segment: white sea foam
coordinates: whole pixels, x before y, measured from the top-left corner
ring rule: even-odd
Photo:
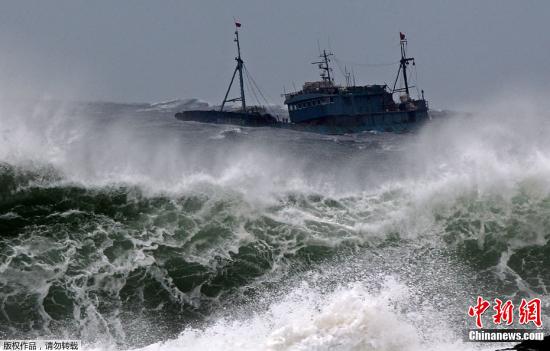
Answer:
[[[416,313],[404,314],[400,312],[400,305],[407,303],[408,295],[407,288],[395,281],[390,277],[379,292],[374,293],[360,283],[355,283],[343,286],[330,293],[324,293],[304,283],[294,289],[280,300],[272,304],[268,310],[255,313],[252,317],[244,318],[220,319],[203,329],[188,328],[176,339],[151,345],[139,350],[146,351],[196,350],[268,350],[272,351],[289,350],[378,350],[382,351],[417,350],[465,350],[474,348],[459,341],[453,341],[452,332],[438,321],[436,316],[423,316]],[[421,324],[420,318],[431,318],[432,330],[422,330],[416,326]]]
[[[395,233],[406,239],[439,241],[436,215],[444,218],[461,207],[459,200],[467,194],[474,200],[497,199],[498,209],[507,214],[513,206],[511,199],[521,190],[533,201],[544,199],[550,192],[550,153],[548,111],[537,99],[515,99],[480,106],[474,116],[454,119],[428,126],[417,136],[404,136],[403,148],[381,147],[387,158],[377,159],[375,152],[352,153],[352,149],[326,139],[307,135],[302,139],[293,139],[281,131],[274,131],[267,143],[257,131],[234,133],[234,138],[215,139],[221,132],[217,126],[189,129],[183,124],[165,120],[157,127],[128,118],[97,120],[76,114],[64,106],[39,105],[31,111],[7,108],[2,111],[0,129],[0,160],[17,165],[40,164],[51,165],[61,172],[63,181],[96,188],[114,184],[136,185],[147,194],[206,194],[209,200],[202,211],[219,200],[228,200],[239,222],[235,235],[215,248],[201,252],[189,250],[187,258],[208,265],[213,256],[227,257],[254,236],[243,227],[246,221],[264,216],[309,234],[301,243],[337,247],[342,241],[365,243]],[[335,349],[348,350],[462,350],[471,346],[444,339],[440,344],[424,335],[425,329],[420,329],[432,315],[424,310],[412,315],[400,312],[399,305],[407,290],[396,284],[375,292],[362,282],[352,283],[345,279],[337,287],[325,293],[309,285],[299,286],[280,299],[274,299],[267,310],[258,310],[254,316],[225,316],[201,329],[187,328],[178,338],[148,346],[146,350],[198,349],[287,350]],[[158,237],[144,244],[123,262],[103,262],[86,273],[92,276],[102,267],[129,272],[136,267],[151,265],[153,259],[143,251],[165,239]],[[527,236],[510,240],[511,250],[503,255],[498,268],[506,272],[508,259],[513,250],[526,245],[542,245],[549,241],[543,227],[534,226]],[[80,302],[97,320],[87,320],[88,333],[93,334],[106,323],[83,291]],[[293,253],[300,246],[296,237],[271,238],[282,241],[283,254]],[[476,213],[472,221],[497,220],[489,208]],[[479,224],[468,234],[483,245],[484,235]],[[451,327],[442,326],[438,335],[457,331]],[[338,201],[337,205],[326,205],[330,201]],[[392,157],[392,151],[404,154]],[[378,137],[366,134],[365,138]]]

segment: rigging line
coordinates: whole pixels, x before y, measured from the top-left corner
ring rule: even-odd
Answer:
[[[392,90],[392,93],[395,92],[396,85],[400,77],[401,67],[401,65],[400,65],[398,70],[397,75],[394,82]]]
[[[256,100],[256,103],[259,105],[257,106],[262,106],[262,104],[259,99],[255,89],[249,73],[248,70],[244,69],[245,73],[245,74],[249,87],[253,94]]]
[[[335,60],[337,66],[339,70],[342,75],[346,80],[346,84],[347,82],[347,78],[345,73],[341,66],[339,61],[337,60]]]
[[[251,74],[245,66],[245,69],[255,87],[260,95],[263,99],[266,104],[269,105],[269,102],[267,98],[263,95],[262,91],[256,82]]]
[[[400,61],[397,61],[389,63],[359,63],[351,61],[345,60],[340,59],[336,57],[334,57],[335,62],[336,61],[340,61],[346,64],[348,64],[354,66],[358,66],[375,67],[394,66],[394,65],[399,64]]]
[[[246,92],[249,96],[251,95],[255,95],[254,93],[251,89],[251,84],[249,82],[246,84],[244,84],[244,88],[246,91]],[[244,79],[247,79],[248,81],[247,75],[246,77],[246,72],[244,72]]]
[[[260,102],[256,93],[254,89],[254,87],[251,81],[249,73],[247,69],[245,67],[244,72],[245,70],[245,76],[248,82],[247,88],[251,91],[255,98],[256,102],[259,105],[257,106],[262,106],[261,102]],[[244,68],[244,65],[243,66]]]
[[[243,65],[248,77],[249,77],[258,92],[263,99],[265,103],[265,104],[264,108],[270,112],[271,114],[276,115],[278,114],[277,108],[275,104],[271,104],[267,98],[265,96],[257,83],[252,75],[249,71],[246,65]]]
[[[248,70],[246,66],[244,66],[245,70],[250,78],[252,82],[256,88],[258,92],[265,102],[268,107],[270,104],[268,100],[264,95],[256,82],[253,77]]]
[[[348,71],[344,69],[344,70],[342,69],[341,62],[335,58],[334,62],[335,61],[338,68],[340,72],[344,78],[346,82],[346,85],[350,84],[354,84],[356,83],[352,83],[348,77],[348,76],[351,77],[350,72],[346,72]]]
[[[418,79],[418,74],[416,64],[414,65],[415,79],[415,87],[417,94],[418,97],[420,97],[420,93],[418,87],[419,86]]]
[[[258,97],[257,93],[261,94],[259,95],[263,97],[261,92],[258,88],[256,83],[255,83],[253,78],[249,71],[245,68],[247,78],[251,87],[256,100],[258,104],[258,106],[260,106],[265,109],[268,109],[268,105],[269,105],[266,100],[266,105],[263,104]],[[265,97],[264,100],[265,102]]]

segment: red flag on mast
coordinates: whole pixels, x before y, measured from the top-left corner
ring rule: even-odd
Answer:
[[[405,38],[406,38],[404,33],[402,32],[398,33],[400,34],[400,40],[405,40]]]

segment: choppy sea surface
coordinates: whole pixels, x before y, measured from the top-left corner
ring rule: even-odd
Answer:
[[[175,121],[172,114],[177,108],[205,107],[194,100],[164,105],[3,101],[0,105],[0,339],[64,338],[81,339],[87,349],[203,350],[466,350],[488,346],[464,342],[463,333],[475,323],[466,313],[479,294],[487,299],[542,298],[544,323],[548,323],[550,272],[550,114],[538,99],[518,99],[472,107],[472,113],[435,119],[421,129],[409,134],[373,133],[329,136],[266,128],[246,128]]]

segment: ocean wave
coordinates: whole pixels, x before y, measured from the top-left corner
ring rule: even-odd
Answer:
[[[82,338],[89,347],[136,347],[151,344],[150,349],[165,349],[207,343],[253,349],[359,348],[431,348],[418,325],[429,320],[429,308],[442,309],[441,301],[454,305],[454,315],[477,294],[509,297],[540,296],[548,306],[549,269],[550,168],[547,115],[520,101],[513,110],[490,107],[475,115],[433,123],[417,135],[370,135],[326,137],[260,128],[227,133],[225,127],[182,124],[155,116],[120,113],[93,118],[68,109],[38,108],[32,114],[3,113],[0,143],[0,227],[0,337],[71,337]],[[393,288],[380,287],[379,278],[391,275],[397,290],[408,290],[401,304],[387,303]],[[465,322],[439,310],[438,321],[453,320],[443,331],[457,333],[456,326]],[[376,326],[394,324],[400,340],[385,337]],[[423,308],[403,311],[408,298]],[[442,348],[464,347],[447,340]]]

